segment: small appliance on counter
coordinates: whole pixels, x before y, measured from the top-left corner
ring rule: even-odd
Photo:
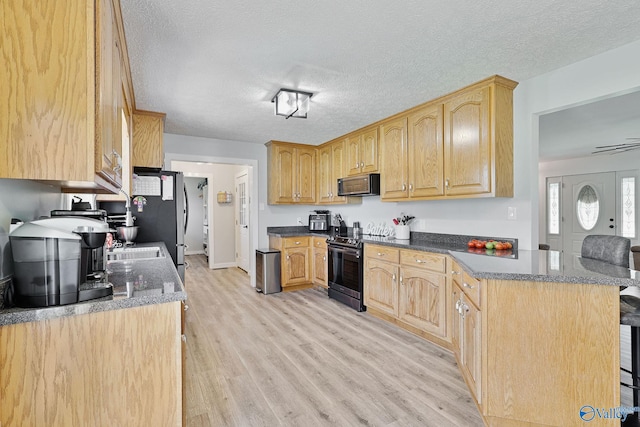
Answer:
[[[331,216],[330,211],[326,210],[315,210],[313,214],[309,215],[309,231],[328,231],[331,224]]]
[[[334,217],[335,221],[339,224],[337,225],[332,225],[330,230],[330,234],[333,236],[347,236],[348,232],[348,228],[345,222],[341,216],[341,214],[336,214]]]
[[[71,304],[91,299],[112,295],[112,286],[106,279],[104,258],[96,261],[93,250],[99,248],[103,248],[108,228],[105,222],[87,218],[60,217],[37,220],[20,226],[10,234],[14,271],[12,287],[12,301],[8,301],[9,305],[13,304],[22,307],[44,307]]]

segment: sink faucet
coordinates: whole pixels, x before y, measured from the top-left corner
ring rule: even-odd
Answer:
[[[125,208],[126,208],[125,222],[125,226],[129,227],[134,225],[134,218],[132,217],[131,210],[131,203],[130,196],[122,189],[120,189],[120,192],[126,196]]]

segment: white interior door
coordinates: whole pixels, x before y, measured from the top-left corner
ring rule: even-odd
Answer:
[[[236,254],[236,260],[238,267],[247,272],[250,270],[250,243],[249,238],[250,234],[249,217],[249,203],[248,176],[247,171],[235,177],[236,201]]]
[[[562,250],[567,253],[580,254],[583,239],[588,235],[596,234],[607,235],[616,235],[616,181],[615,172],[566,176],[562,178],[563,183],[562,190],[562,229],[561,234]]]

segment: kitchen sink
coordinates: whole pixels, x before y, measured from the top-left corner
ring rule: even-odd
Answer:
[[[139,260],[146,259],[164,258],[165,254],[162,248],[153,246],[154,247],[128,247],[116,248],[107,251],[107,261]]]

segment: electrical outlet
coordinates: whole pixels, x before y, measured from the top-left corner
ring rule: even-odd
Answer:
[[[516,207],[508,207],[507,220],[516,220],[517,218],[517,214]]]

